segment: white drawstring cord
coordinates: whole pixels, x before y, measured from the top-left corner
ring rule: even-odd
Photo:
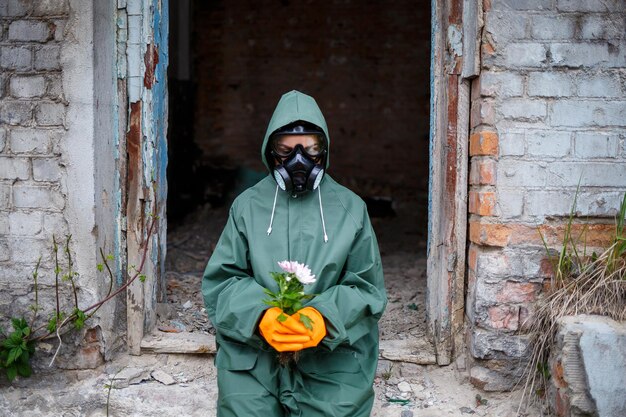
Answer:
[[[270,235],[272,231],[272,227],[275,210],[276,205],[277,197],[279,187],[277,184],[276,188],[273,205],[272,210],[271,217],[267,233],[268,237]]]
[[[323,228],[324,236],[324,240],[325,244],[328,240],[328,237],[326,231],[324,218],[322,205],[321,194],[321,186],[318,186],[318,192],[320,211],[321,219]]]

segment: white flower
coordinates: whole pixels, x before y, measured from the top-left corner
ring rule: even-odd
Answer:
[[[278,265],[286,272],[295,274],[298,280],[304,285],[314,283],[316,280],[310,269],[307,265],[299,263],[295,261],[288,261],[286,260],[282,262],[278,262]]]

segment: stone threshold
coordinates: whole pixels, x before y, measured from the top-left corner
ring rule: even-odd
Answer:
[[[172,333],[159,332],[146,335],[141,342],[141,352],[146,354],[153,353],[214,354],[216,351],[215,336],[208,334],[192,333],[188,332]],[[416,339],[388,340],[380,340],[379,355],[380,359],[418,364],[423,365],[436,364],[436,358],[434,346],[431,341],[424,338]]]

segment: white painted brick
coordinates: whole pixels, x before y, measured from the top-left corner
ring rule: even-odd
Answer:
[[[547,10],[552,9],[552,0],[499,0],[492,2],[492,7],[497,9],[522,10],[532,10],[530,11]]]
[[[619,136],[616,134],[611,135],[600,132],[577,132],[575,139],[575,155],[580,158],[616,158],[619,154]]]
[[[11,125],[26,125],[32,118],[32,105],[30,102],[11,100],[4,100],[0,105],[0,124],[5,123]]]
[[[7,10],[7,14],[3,16],[9,16],[13,17],[24,16],[29,12],[32,6],[30,2],[26,2],[23,0],[8,0]],[[7,4],[6,0],[3,0],[3,3]]]
[[[10,90],[12,95],[17,98],[29,98],[42,96],[45,92],[45,81],[44,77],[39,75],[35,76],[20,76],[14,75],[10,81]]]
[[[32,236],[41,232],[43,223],[43,217],[41,212],[23,212],[17,211],[15,212],[9,213],[8,218],[9,218],[10,232],[13,235],[28,235]]]
[[[0,98],[3,98],[5,95],[6,88],[5,87],[5,82],[7,79],[8,78],[6,73],[4,71],[0,71]]]
[[[498,186],[509,187],[517,187],[521,186],[530,187],[576,187],[580,178],[580,186],[607,187],[615,187],[626,188],[626,171],[622,164],[586,161],[585,163],[577,162],[561,162],[557,161],[549,163],[542,161],[538,162],[532,161],[504,160],[499,161],[497,169]]]
[[[547,103],[543,100],[539,100],[519,99],[513,98],[502,102],[499,108],[500,112],[505,119],[512,119],[528,121],[536,121],[545,118],[547,114]]]
[[[582,12],[607,12],[620,11],[624,0],[557,0],[557,9],[561,11]]]
[[[546,57],[547,49],[546,45],[539,43],[510,43],[505,50],[505,64],[508,68],[531,67],[542,67],[546,62]]]
[[[565,216],[569,215],[574,199],[575,191],[571,190],[565,190],[561,191],[553,191],[549,192],[543,191],[526,191],[526,201],[524,211],[526,215],[535,217],[554,216]]]
[[[61,68],[60,63],[60,47],[55,45],[45,45],[35,50],[34,66],[36,70],[57,70]]]
[[[578,96],[597,97],[619,97],[623,96],[621,89],[620,77],[618,73],[606,73],[602,74],[581,74],[578,78]]]
[[[600,192],[588,192],[580,193],[577,199],[577,207],[578,215],[582,215],[610,217],[614,218],[619,212],[619,208],[624,196],[624,191],[602,191]]]
[[[569,154],[571,146],[571,132],[561,132],[552,130],[550,131],[537,131],[527,132],[526,136],[527,146],[527,153],[533,156],[556,157],[562,157]]]
[[[5,262],[10,260],[11,256],[11,251],[7,241],[3,239],[0,239],[0,261]]]
[[[500,191],[497,192],[496,205],[496,211],[499,216],[505,218],[513,218],[521,216],[523,212],[524,197],[522,192],[518,191]]]
[[[582,18],[580,36],[585,39],[619,39],[624,30],[623,19],[620,15],[607,15],[585,14]]]
[[[58,181],[61,177],[61,168],[59,165],[58,159],[54,158],[35,158],[32,160],[33,166],[33,176],[34,180],[39,181]]]
[[[5,69],[24,71],[31,70],[33,63],[33,53],[29,48],[25,47],[1,47],[0,50],[1,55],[0,58],[0,66]]]
[[[47,102],[40,102],[35,111],[35,118],[38,125],[44,126],[63,125],[64,121],[65,111],[65,105],[61,103]]]
[[[33,16],[51,16],[67,14],[69,12],[69,8],[67,0],[39,0],[35,2],[34,7]]]
[[[483,71],[480,76],[480,94],[483,96],[491,96],[508,97],[521,96],[523,93],[523,79],[521,75],[509,72],[501,72]]]
[[[63,195],[58,191],[49,187],[34,186],[26,185],[16,185],[13,186],[13,203],[15,207],[22,208],[36,208],[55,209],[59,210],[64,208],[65,204]]]
[[[8,209],[11,203],[11,196],[12,194],[10,185],[6,183],[0,183],[0,209]]]
[[[552,59],[552,65],[556,66],[575,67],[596,67],[604,63],[611,64],[616,64],[620,61],[616,55],[609,55],[609,48],[607,43],[585,43],[579,42],[577,43],[551,43],[550,48]]]
[[[572,96],[574,91],[572,79],[570,74],[563,72],[533,72],[529,74],[528,87],[528,93],[530,96],[551,97]]]
[[[57,236],[66,235],[69,233],[69,229],[67,221],[64,217],[62,213],[45,213],[44,215],[43,226],[46,234],[51,235],[53,234]]]
[[[63,97],[63,89],[62,78],[59,76],[48,76],[48,85],[46,94],[51,98],[55,99]]]
[[[59,42],[65,39],[64,34],[67,22],[65,19],[54,19],[53,22],[55,26],[54,35],[54,40]]]
[[[11,151],[16,154],[23,153],[43,154],[48,153],[50,141],[49,132],[44,130],[28,129],[16,129],[10,132],[10,143]]]
[[[24,264],[28,263],[35,264],[39,256],[42,255],[42,260],[51,258],[51,243],[49,243],[47,239],[23,237],[8,237],[9,245],[11,252],[11,261]]]
[[[573,38],[575,30],[575,21],[568,15],[558,14],[554,15],[541,14],[532,16],[531,23],[531,32],[532,38],[544,40],[571,39]]]
[[[626,126],[626,101],[602,101],[580,100],[561,100],[554,103],[551,110],[550,123],[555,126],[570,126],[574,127],[591,126],[599,126],[603,127],[612,126]]]
[[[50,35],[50,28],[46,22],[34,20],[20,20],[12,22],[9,26],[9,40],[20,41],[30,41],[45,42]]]
[[[523,13],[515,13],[493,10],[486,13],[486,29],[490,34],[498,47],[503,47],[512,40],[524,39],[526,36],[527,16]]]
[[[10,156],[2,156],[0,159],[0,179],[5,180],[23,179],[24,180],[29,178],[29,168],[30,166],[28,158],[18,158]]]
[[[523,133],[504,132],[499,135],[499,150],[500,156],[520,156],[525,154],[525,138]]]
[[[8,217],[5,212],[0,212],[0,235],[8,235],[9,233],[9,224]],[[2,207],[2,203],[0,200],[0,207]],[[0,194],[1,196],[1,192],[0,190]]]
[[[577,198],[575,188],[567,190],[549,191],[528,191],[526,197],[525,214],[533,217],[558,216],[569,216],[574,204],[575,197],[576,199],[576,205],[573,212],[578,216],[609,217],[613,217],[618,213],[619,207],[623,197],[623,192],[610,191],[579,192]]]

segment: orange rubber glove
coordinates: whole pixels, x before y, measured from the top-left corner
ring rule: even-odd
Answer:
[[[283,322],[278,321],[278,316],[284,312],[278,307],[272,307],[265,312],[259,324],[259,329],[261,334],[270,345],[279,352],[292,351],[297,351],[303,349],[303,344],[311,340],[310,332],[293,316],[287,316],[287,319]]]
[[[310,337],[310,341],[303,342],[303,348],[316,347],[326,335],[326,328],[323,316],[319,312],[319,311],[312,307],[304,307],[290,317],[294,317],[299,323],[300,321],[299,313],[301,313],[307,316],[311,321],[312,330],[306,329],[307,333]]]

